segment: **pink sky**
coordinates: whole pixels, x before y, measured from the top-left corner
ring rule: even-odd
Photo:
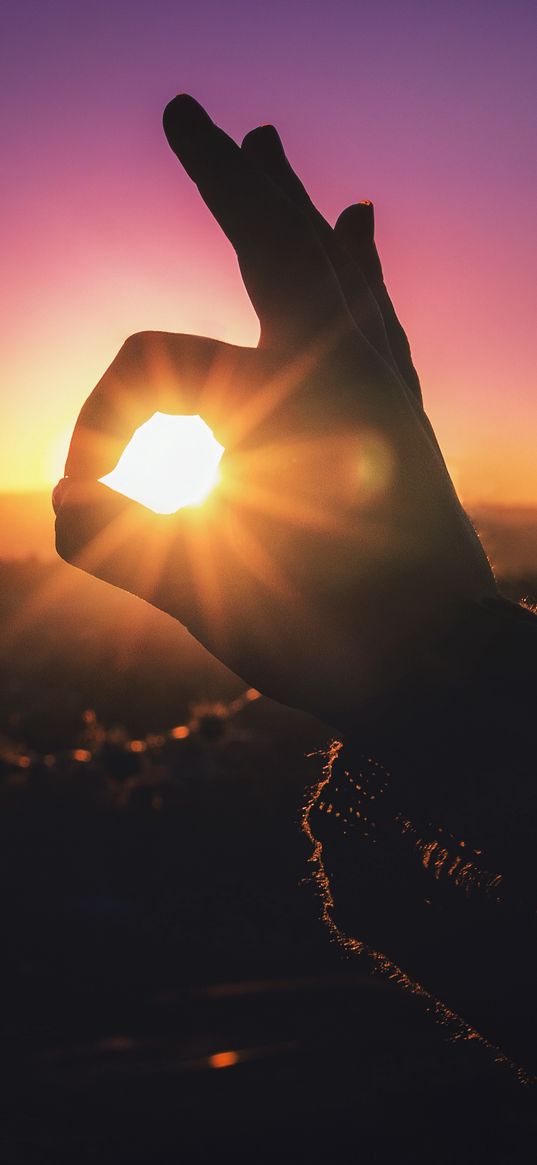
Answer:
[[[61,472],[62,449],[82,402],[129,332],[149,328],[205,333],[241,343],[256,343],[257,322],[241,284],[234,254],[166,145],[160,123],[163,106],[176,91],[189,90],[237,139],[258,122],[273,121],[279,128],[290,157],[322,211],[333,221],[343,206],[364,196],[375,200],[379,241],[389,286],[410,335],[428,409],[463,500],[537,504],[535,354],[536,187],[534,46],[537,18],[530,2],[400,3],[313,2],[229,3],[201,0],[191,6],[169,0],[80,3],[20,0],[4,16],[2,69],[3,176],[0,194],[4,304],[0,319],[2,360],[2,416],[0,490],[44,488]]]

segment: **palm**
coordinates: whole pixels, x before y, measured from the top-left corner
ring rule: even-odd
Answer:
[[[316,712],[335,723],[350,701],[357,707],[382,693],[388,677],[404,680],[409,654],[422,650],[456,605],[494,592],[493,578],[479,543],[456,498],[426,415],[408,344],[387,296],[373,240],[372,211],[365,206],[348,209],[333,231],[314,208],[286,160],[275,131],[267,127],[248,136],[240,150],[189,97],[173,101],[164,115],[167,137],[236,250],[244,282],[261,323],[260,346],[252,351],[197,337],[144,333],[129,340],[82,410],[71,445],[66,473],[83,481],[70,483],[57,523],[59,553],[101,577],[143,596],[186,624],[196,637],[231,668],[269,695]],[[93,482],[112,468],[132,430],[156,410],[201,414],[225,447],[222,485],[208,506],[161,520]]]

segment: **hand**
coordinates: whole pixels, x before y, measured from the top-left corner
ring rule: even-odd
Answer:
[[[242,277],[261,324],[259,348],[245,349],[196,336],[143,333],[130,337],[85,404],[75,427],[63,480],[55,494],[57,550],[64,559],[142,597],[181,621],[212,653],[266,695],[314,712],[336,727],[354,714],[362,717],[426,663],[462,607],[496,595],[494,578],[479,542],[458,501],[422,403],[408,343],[388,297],[374,243],[372,206],[362,203],[344,210],[333,231],[315,208],[289,164],[273,127],[255,129],[239,148],[189,96],[176,97],[165,110],[164,127],[171,146],[237,252]],[[132,431],[156,411],[202,415],[225,448],[220,486],[200,509],[187,508],[170,517],[158,516],[97,482],[113,468]]]

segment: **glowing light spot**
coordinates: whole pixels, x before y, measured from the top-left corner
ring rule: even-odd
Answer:
[[[190,728],[185,725],[179,725],[171,730],[170,735],[173,739],[177,739],[179,740],[186,739],[190,734]]]
[[[211,1068],[217,1069],[230,1067],[236,1065],[239,1061],[239,1056],[237,1052],[233,1051],[227,1051],[225,1052],[217,1053],[209,1057],[208,1061]]]
[[[91,752],[87,750],[83,749],[75,749],[72,754],[72,758],[78,762],[85,763],[91,760]]]
[[[129,747],[131,752],[139,754],[145,751],[147,747],[145,741],[135,739],[131,741]]]
[[[104,484],[158,513],[172,513],[184,506],[200,504],[218,481],[218,468],[223,449],[200,416],[173,416],[157,412],[144,424],[138,428],[123,452],[114,470],[100,479]]]

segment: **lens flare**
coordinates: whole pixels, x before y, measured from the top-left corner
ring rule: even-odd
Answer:
[[[136,430],[113,471],[100,479],[106,485],[158,513],[170,514],[185,506],[201,504],[218,480],[219,465],[223,450],[204,421],[198,416],[174,416],[157,412]]]

